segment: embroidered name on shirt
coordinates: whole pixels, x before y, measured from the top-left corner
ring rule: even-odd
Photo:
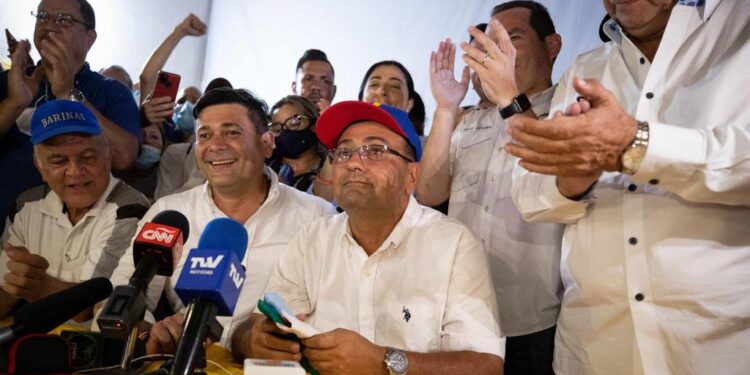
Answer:
[[[705,5],[705,0],[680,0],[678,1],[679,5],[680,5],[692,7],[704,7]]]
[[[406,306],[404,306],[402,307],[403,319],[408,323],[411,318],[411,314],[409,310]]]
[[[468,132],[473,131],[479,131],[484,130],[493,129],[494,126],[490,125],[489,126],[485,125],[476,125],[478,126],[468,128],[464,128],[464,131]]]
[[[78,112],[63,112],[59,113],[55,113],[45,118],[41,119],[42,126],[46,128],[47,126],[59,121],[71,120],[71,119],[83,121],[87,121],[85,117],[82,113]]]

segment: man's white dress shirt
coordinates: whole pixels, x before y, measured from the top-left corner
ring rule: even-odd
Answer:
[[[558,374],[747,374],[750,368],[750,182],[750,42],[750,1],[723,1],[681,1],[674,7],[655,58],[651,64],[613,21],[603,27],[613,41],[580,57],[562,78],[550,112],[562,111],[578,97],[571,83],[574,77],[599,79],[615,95],[626,110],[638,120],[649,122],[651,132],[646,158],[634,176],[605,172],[589,195],[581,201],[567,200],[556,188],[555,177],[529,173],[519,166],[514,169],[513,200],[526,219],[569,224],[564,234],[561,265],[565,292],[557,331],[554,368]]]

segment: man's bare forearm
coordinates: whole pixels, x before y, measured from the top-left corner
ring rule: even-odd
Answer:
[[[408,374],[413,375],[418,375],[466,374],[479,375],[484,374],[503,375],[503,359],[497,356],[485,353],[481,353],[468,351],[459,351],[457,352],[427,353],[420,353],[408,352],[407,356],[409,364],[408,369]]]
[[[450,166],[450,144],[457,113],[457,107],[455,110],[449,109],[437,109],[434,114],[432,127],[426,142],[421,163],[421,173],[419,177],[416,191],[418,202],[428,206],[435,206],[441,204],[449,198],[451,181]]]
[[[139,152],[139,144],[137,138],[132,134],[128,132],[115,123],[108,119],[89,103],[86,103],[87,107],[93,112],[100,124],[104,138],[107,140],[112,161],[112,169],[117,170],[126,170],[131,168],[134,164]]]
[[[141,101],[143,101],[146,97],[154,89],[157,78],[157,74],[164,66],[169,57],[180,41],[184,38],[185,34],[179,30],[175,29],[153,52],[145,64],[139,77],[141,96]]]

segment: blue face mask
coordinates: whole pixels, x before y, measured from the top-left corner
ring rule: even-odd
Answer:
[[[180,132],[188,134],[193,134],[195,131],[195,120],[193,116],[193,111],[194,105],[191,103],[186,101],[184,104],[178,106],[175,111],[173,117],[173,121]]]
[[[140,105],[140,91],[136,89],[132,91],[132,94],[136,103]]]
[[[141,152],[139,156],[136,161],[136,168],[141,170],[150,168],[160,161],[161,153],[160,149],[150,145],[144,144],[141,147]]]

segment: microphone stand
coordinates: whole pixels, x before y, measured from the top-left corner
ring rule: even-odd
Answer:
[[[207,336],[215,340],[220,340],[223,329],[220,325],[216,323],[216,316],[218,312],[218,307],[208,298],[201,296],[197,296],[191,302],[187,309],[186,320],[181,340],[178,345],[174,359],[174,363],[170,373],[172,375],[189,375],[194,374],[196,369],[199,369],[200,373],[205,373],[206,359],[204,343]]]
[[[138,326],[132,328],[126,342],[125,347],[121,361],[120,369],[127,371],[131,369],[131,364],[133,355],[135,350],[136,342],[138,338]]]

